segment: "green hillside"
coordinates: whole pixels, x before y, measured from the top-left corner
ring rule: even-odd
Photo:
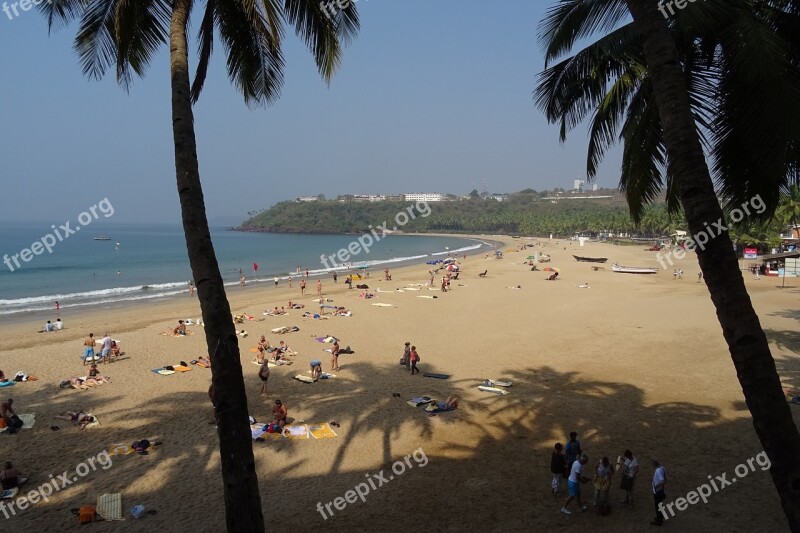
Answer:
[[[556,202],[544,199],[549,194],[524,191],[506,196],[503,201],[479,197],[417,205],[413,202],[382,201],[378,202],[357,202],[339,199],[310,202],[287,201],[279,203],[242,223],[239,230],[285,233],[360,233],[383,224],[390,230],[395,226],[405,232],[496,233],[523,235],[542,235],[551,233],[561,236],[568,236],[580,232],[625,232],[648,236],[664,235],[670,228],[670,222],[665,209],[661,206],[650,209],[638,227],[631,221],[624,198],[617,191],[600,191],[588,194],[612,195],[612,198],[585,199],[561,199]],[[410,209],[414,216],[404,225],[405,215],[397,215],[402,212],[408,214]]]

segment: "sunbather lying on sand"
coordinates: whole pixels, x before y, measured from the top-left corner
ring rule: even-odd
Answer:
[[[301,309],[305,307],[305,305],[303,304],[298,303],[294,303],[291,301],[289,301],[287,305],[288,308],[291,309]]]
[[[426,409],[426,411],[431,412],[443,412],[455,410],[458,406],[458,399],[454,396],[450,395],[452,396],[448,396],[447,400],[443,402],[437,402],[434,404],[430,404]]]
[[[577,288],[590,288],[590,287],[587,281],[586,283],[582,284],[583,285],[578,285]]]
[[[94,417],[85,413],[81,411],[73,412],[68,411],[63,415],[58,415],[53,417],[53,418],[66,420],[74,422],[78,425],[79,429],[85,429],[85,427],[95,421]]]

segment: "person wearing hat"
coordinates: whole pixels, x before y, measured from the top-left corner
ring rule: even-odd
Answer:
[[[411,349],[410,346],[410,342],[405,342],[404,351],[402,359],[402,363],[405,365],[407,370],[411,369],[410,357],[410,353]]]

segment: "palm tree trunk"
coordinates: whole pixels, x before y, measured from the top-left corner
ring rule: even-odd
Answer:
[[[186,29],[191,0],[175,0],[171,19],[170,34],[170,59],[172,98],[172,113],[177,183],[188,254],[205,325],[206,339],[211,360],[212,380],[218,415],[218,428],[227,528],[228,532],[264,532],[264,522],[252,447],[251,432],[249,427],[247,402],[236,334],[229,305],[210,236],[199,175],[190,91]]]
[[[800,436],[785,398],[767,340],[747,293],[729,235],[726,231],[710,239],[704,250],[697,249],[699,263],[718,316],[757,434],[772,464],[770,471],[792,532],[800,532]],[[655,1],[625,0],[644,41],[644,50],[663,127],[665,143],[691,234],[708,233],[708,227],[723,219],[691,111],[686,82],[675,46],[664,18],[659,12]],[[744,462],[747,458],[731,458]]]

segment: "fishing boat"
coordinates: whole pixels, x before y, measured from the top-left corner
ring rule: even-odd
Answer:
[[[628,267],[620,265],[616,263],[612,265],[612,271],[620,273],[643,274],[656,274],[659,270],[655,268],[633,267]]]
[[[107,236],[103,235],[99,235],[94,237],[94,240],[99,241],[107,241],[111,240],[111,238]]]
[[[577,256],[573,255],[576,261],[581,262],[603,263],[607,262],[608,258],[599,258],[585,257]]]

